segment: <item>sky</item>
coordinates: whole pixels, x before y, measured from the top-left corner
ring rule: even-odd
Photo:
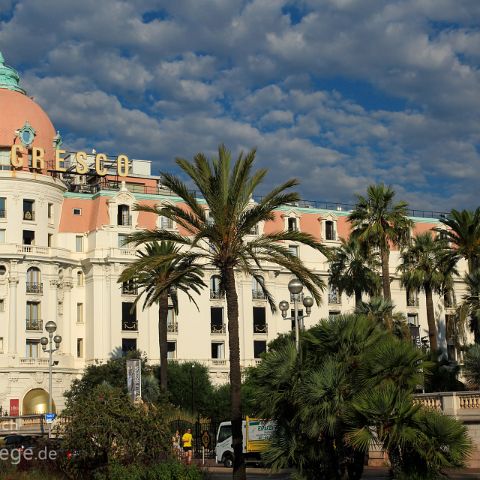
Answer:
[[[291,177],[300,179],[299,191],[303,199],[350,203],[372,183],[383,182],[395,188],[398,198],[408,201],[412,208],[442,211],[477,207],[480,178],[480,0],[169,0],[18,0],[0,0],[0,48],[8,64],[20,71],[23,87],[43,106],[62,135],[66,148],[128,155],[153,161],[153,173],[176,171],[175,157],[191,159],[198,151],[212,156],[222,142],[236,155],[257,148],[257,166],[270,169],[260,194]]]

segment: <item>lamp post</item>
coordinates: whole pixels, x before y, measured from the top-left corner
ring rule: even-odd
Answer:
[[[48,321],[44,327],[48,334],[48,338],[43,336],[40,340],[42,346],[42,350],[49,353],[49,394],[48,413],[52,413],[53,408],[52,393],[52,368],[53,364],[52,359],[52,354],[60,348],[60,344],[62,340],[62,337],[58,335],[53,335],[57,328],[56,323],[52,321]],[[53,347],[53,343],[55,343],[55,348]],[[47,345],[49,346],[47,351]]]
[[[306,314],[299,315],[298,308],[299,296],[303,289],[303,284],[297,279],[293,279],[289,282],[288,287],[289,291],[293,297],[294,303],[294,313],[293,317],[287,317],[287,312],[290,307],[290,303],[284,300],[280,302],[279,307],[282,313],[282,317],[287,320],[294,320],[295,326],[295,342],[297,353],[300,349],[300,323],[303,330],[304,326],[304,318],[309,317],[311,313],[311,308],[314,302],[312,297],[308,296],[303,298],[303,305],[306,310]]]

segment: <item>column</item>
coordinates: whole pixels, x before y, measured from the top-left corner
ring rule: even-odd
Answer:
[[[109,264],[104,266],[105,290],[105,297],[102,301],[105,307],[105,334],[103,348],[104,346],[104,353],[105,359],[109,357],[112,351],[112,324],[113,320],[111,312],[112,293],[111,282],[111,276],[112,268]]]
[[[72,272],[71,268],[66,269],[63,285],[64,296],[63,297],[63,315],[61,327],[61,331],[59,328],[58,334],[62,336],[62,342],[65,347],[64,352],[66,354],[73,354],[71,334],[72,313],[71,296],[71,291],[73,287],[72,275],[71,272]]]
[[[17,294],[18,276],[16,270],[16,262],[11,262],[11,266],[9,280],[9,317],[8,340],[8,353],[13,354],[17,354]]]

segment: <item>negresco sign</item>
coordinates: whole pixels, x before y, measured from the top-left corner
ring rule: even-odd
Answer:
[[[45,150],[40,147],[33,147],[28,150],[21,145],[12,145],[10,153],[10,162],[13,167],[18,168],[24,167],[24,160],[23,156],[30,153],[31,157],[31,168],[45,170]],[[83,151],[75,152],[75,162],[73,170],[68,169],[73,173],[80,174],[87,174],[90,168],[87,162],[87,153]],[[116,161],[116,171],[118,176],[124,177],[128,176],[129,166],[129,158],[122,154],[117,156]],[[103,166],[107,159],[107,154],[99,153],[94,156],[94,164],[96,173],[101,176],[108,175],[108,170]],[[67,170],[64,165],[64,160],[63,156],[66,152],[65,150],[55,149],[55,171],[60,172],[66,172]]]

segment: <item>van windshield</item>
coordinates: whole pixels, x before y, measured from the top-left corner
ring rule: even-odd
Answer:
[[[226,425],[221,427],[218,435],[218,439],[217,442],[220,443],[232,436],[232,430],[230,425]]]

